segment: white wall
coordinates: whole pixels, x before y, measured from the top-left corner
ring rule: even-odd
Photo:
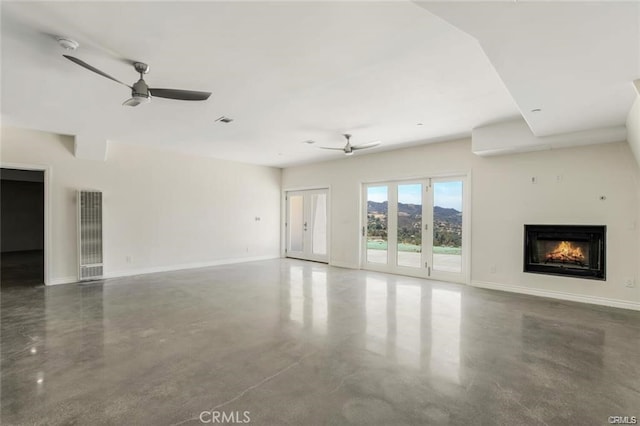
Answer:
[[[627,131],[627,140],[639,166],[640,164],[640,80],[636,80],[634,83],[639,93],[627,117],[626,125]],[[640,242],[640,208],[636,219],[637,227],[637,238]],[[637,262],[639,271],[636,279],[640,280],[640,249],[637,260]],[[640,197],[640,185],[637,189]],[[640,18],[640,7],[639,9],[639,20]]]
[[[635,101],[627,117],[626,125],[627,129],[627,138],[630,146],[639,165],[640,163],[640,96],[636,96]]]
[[[640,295],[638,288],[625,288],[624,279],[637,277],[638,244],[634,228],[638,213],[638,168],[626,142],[615,143],[485,158],[472,154],[470,139],[347,158],[324,163],[287,168],[283,172],[283,189],[291,188],[330,185],[332,198],[331,264],[358,268],[359,241],[360,189],[362,182],[413,177],[425,177],[439,174],[471,171],[471,281],[476,285],[626,307],[639,305]],[[598,281],[522,273],[524,223],[563,223],[608,225],[607,281]],[[537,176],[537,185],[530,184],[530,176]],[[490,273],[492,264],[496,266],[496,273]],[[598,199],[602,195],[606,196],[605,202]]]
[[[427,177],[431,174],[467,173],[471,168],[473,154],[470,150],[470,140],[451,142],[361,156],[357,154],[346,159],[343,155],[339,160],[283,169],[283,190],[311,187],[331,187],[331,237],[330,264],[354,268],[359,266],[360,236],[360,203],[362,183],[396,179]]]
[[[105,276],[116,276],[279,256],[279,244],[281,170],[193,156],[110,142],[106,161],[79,160],[73,156],[74,141],[72,137],[12,128],[2,128],[0,158],[3,164],[12,163],[49,165],[51,174],[50,189],[51,211],[50,283],[75,281],[77,265],[75,190],[80,189],[95,189],[103,191],[104,213]]]
[[[558,296],[579,295],[587,297],[579,300],[608,303],[604,299],[640,302],[639,288],[626,288],[625,279],[637,279],[638,244],[636,226],[638,211],[638,168],[626,142],[621,142],[499,157],[475,159],[473,171],[472,262],[472,280],[478,285],[532,293]],[[607,282],[523,273],[523,224],[587,224],[607,226]],[[537,184],[530,183],[535,175]],[[494,264],[496,273],[490,272]]]

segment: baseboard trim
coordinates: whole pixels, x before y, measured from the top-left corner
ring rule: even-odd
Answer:
[[[71,276],[69,277],[53,278],[47,283],[46,284],[47,286],[54,285],[58,285],[74,283],[78,282],[78,280],[77,276]]]
[[[148,274],[155,273],[177,271],[182,270],[203,268],[217,266],[218,266],[267,260],[280,259],[279,255],[272,255],[268,256],[260,256],[240,258],[221,259],[212,261],[164,266],[132,269],[116,271],[107,271],[103,277],[106,279]]]
[[[203,268],[217,266],[275,259],[280,259],[279,255],[271,255],[269,256],[260,256],[240,258],[222,259],[213,261],[174,265],[154,267],[132,269],[116,271],[107,271],[101,279],[107,279],[149,274],[154,273],[167,272],[191,269]],[[46,285],[56,285],[74,283],[78,282],[77,277],[66,277],[53,279]]]
[[[352,264],[350,263],[335,261],[330,261],[329,264],[331,266],[343,268],[352,269],[359,269],[361,268],[357,265]]]
[[[475,287],[509,292],[556,299],[606,306],[632,310],[640,311],[640,302],[627,301],[618,299],[602,298],[604,297],[582,295],[570,293],[548,290],[511,285],[476,280],[472,280],[471,285]]]

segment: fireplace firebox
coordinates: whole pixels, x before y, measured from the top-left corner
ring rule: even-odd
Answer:
[[[568,225],[525,225],[524,236],[524,272],[546,274],[600,280],[606,280],[606,226]]]

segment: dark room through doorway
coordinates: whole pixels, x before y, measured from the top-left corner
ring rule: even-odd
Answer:
[[[0,172],[1,183],[0,192],[0,219],[1,283],[2,287],[38,285],[44,284],[44,220],[45,216],[44,191],[44,171],[36,170],[22,170],[6,168],[2,168]]]

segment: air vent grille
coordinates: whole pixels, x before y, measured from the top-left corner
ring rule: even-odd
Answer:
[[[78,232],[79,240],[78,244],[79,256],[79,279],[83,280],[100,278],[103,274],[103,251],[102,206],[102,193],[98,191],[78,191]]]
[[[234,119],[224,116],[222,116],[218,118],[214,121],[219,122],[225,123],[227,124],[232,122],[233,120]]]
[[[80,280],[85,280],[96,279],[102,277],[103,273],[103,269],[102,265],[98,266],[81,266],[80,271]]]

